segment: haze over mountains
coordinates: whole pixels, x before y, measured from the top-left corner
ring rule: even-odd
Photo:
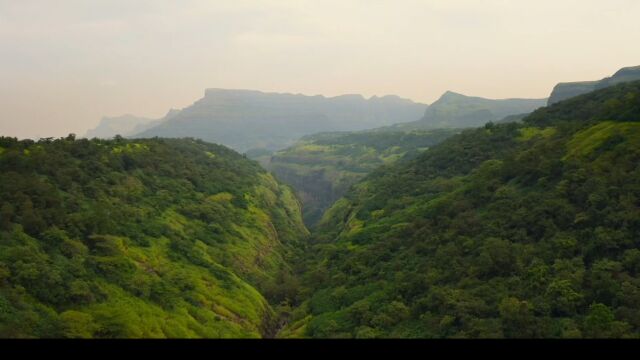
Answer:
[[[196,137],[204,140],[222,144],[241,152],[254,148],[263,148],[273,150],[281,149],[289,145],[302,136],[325,131],[346,131],[361,130],[414,120],[420,117],[427,105],[394,96],[373,97],[366,99],[360,95],[344,95],[335,97],[311,96],[291,94],[267,93],[249,90],[206,89],[204,97],[159,125],[134,135],[137,137]]]
[[[360,95],[345,95],[332,97],[283,94],[246,90],[206,89],[204,98],[182,110],[171,110],[164,118],[155,120],[126,115],[113,118],[105,117],[97,128],[87,132],[87,137],[109,138],[118,135],[138,138],[155,137],[193,137],[225,145],[242,152],[253,149],[279,150],[291,145],[301,137],[321,132],[354,131],[373,129],[399,131],[442,128],[459,128],[480,126],[490,121],[498,121],[508,116],[529,113],[545,104],[548,99],[490,99],[468,96],[448,91],[430,106],[391,95],[366,99]]]
[[[301,137],[321,132],[354,131],[374,129],[384,131],[405,131],[444,128],[464,128],[481,126],[488,122],[502,122],[517,121],[538,108],[555,102],[618,83],[640,79],[640,66],[622,68],[610,77],[597,81],[560,83],[554,87],[548,99],[490,99],[465,95],[451,91],[446,92],[430,106],[392,95],[367,99],[360,95],[345,95],[333,97],[309,96],[300,94],[270,93],[252,90],[207,89],[203,98],[181,110],[172,109],[161,119],[151,119],[128,115],[117,117],[104,117],[98,127],[87,132],[86,137],[110,138],[119,135],[135,138],[158,137],[192,137],[228,146],[240,152],[252,150],[272,151],[281,150],[292,145]]]
[[[170,118],[176,114],[179,110],[174,109],[170,109],[166,115],[163,118],[157,119],[146,118],[128,114],[112,117],[103,117],[97,127],[87,131],[85,135],[86,138],[95,138],[108,139],[117,135],[126,136],[130,136],[136,134],[153,127]]]
[[[120,135],[125,136],[134,134],[144,130],[150,126],[154,126],[157,119],[144,118],[129,114],[112,117],[103,117],[97,127],[87,131],[85,135],[86,138],[110,138],[116,135]]]
[[[290,145],[303,136],[321,132],[356,131],[393,126],[393,131],[439,128],[457,128],[479,126],[489,121],[496,121],[510,115],[528,113],[545,104],[547,99],[513,99],[495,100],[467,96],[448,91],[437,101],[430,106],[392,95],[367,99],[359,95],[345,95],[332,97],[271,93],[248,90],[206,89],[204,97],[185,109],[170,112],[165,118],[154,121],[128,116],[104,119],[99,127],[87,133],[88,137],[110,138],[122,131],[120,135],[139,138],[152,137],[193,137],[225,145],[242,152],[253,149],[280,150]],[[138,126],[123,126],[127,119]]]

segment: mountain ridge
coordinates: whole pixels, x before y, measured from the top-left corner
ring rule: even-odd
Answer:
[[[350,94],[332,97],[325,97],[321,95],[311,96],[296,94],[268,93],[255,90],[233,90],[214,88],[205,89],[205,96],[182,110],[172,118],[155,127],[134,135],[134,137],[196,137],[208,141],[224,144],[242,152],[255,148],[263,148],[271,150],[279,150],[289,145],[302,136],[325,131],[343,131],[362,130],[399,122],[414,120],[422,114],[427,105],[415,102],[395,96],[371,97],[367,100],[361,95]]]
[[[521,98],[491,99],[475,96],[469,96],[448,90],[444,93],[426,109],[422,117],[418,120],[391,126],[398,129],[407,130],[444,128],[460,128],[481,126],[490,121],[496,122],[508,116],[530,112],[546,104],[546,99],[525,99]]]
[[[600,80],[588,81],[579,81],[558,83],[553,89],[548,101],[548,105],[551,105],[560,101],[564,100],[593,91],[624,82],[640,80],[640,66],[631,66],[629,67],[624,67],[615,72],[612,76],[606,77]]]

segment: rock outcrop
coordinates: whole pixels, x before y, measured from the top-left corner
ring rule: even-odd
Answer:
[[[640,80],[640,66],[635,66],[633,67],[626,67],[621,69],[611,76],[598,81],[592,81],[572,82],[560,83],[555,86],[548,100],[548,106],[563,100],[577,96],[600,89],[608,87],[619,83],[631,81]]]

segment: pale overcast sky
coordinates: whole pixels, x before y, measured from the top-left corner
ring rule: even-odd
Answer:
[[[392,94],[431,104],[445,90],[492,98],[519,97],[546,97],[556,82],[604,78],[623,66],[640,65],[640,1],[636,0],[338,0],[334,1],[144,0],[0,0],[0,135],[24,137],[62,136],[72,132],[82,135],[102,117],[127,113],[159,118],[170,108],[186,107],[202,96],[205,87],[238,88],[332,96],[347,93],[360,93],[366,96]]]

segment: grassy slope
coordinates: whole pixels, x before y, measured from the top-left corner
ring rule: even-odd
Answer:
[[[35,142],[1,138],[0,170],[0,214],[0,337],[259,337],[271,326],[275,312],[262,294],[267,293],[277,302],[277,275],[290,271],[287,259],[292,256],[307,232],[301,220],[299,205],[289,188],[279,184],[256,164],[223,147],[192,140],[116,140],[112,141],[60,139]]]

